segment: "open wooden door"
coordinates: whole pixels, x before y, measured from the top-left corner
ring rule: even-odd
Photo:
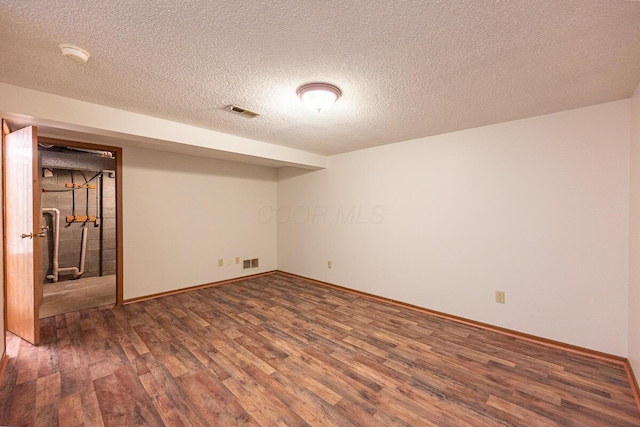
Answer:
[[[44,235],[41,228],[42,215],[40,207],[39,176],[37,142],[37,131],[35,127],[27,127],[4,136],[4,175],[5,253],[6,319],[7,329],[17,335],[33,344],[39,344],[39,309],[42,297],[41,262],[41,246],[40,237]]]

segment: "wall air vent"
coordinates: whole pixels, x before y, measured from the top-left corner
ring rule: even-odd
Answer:
[[[250,110],[235,105],[231,105],[226,108],[230,111],[248,118],[254,118],[260,115],[260,114]]]
[[[258,268],[259,266],[258,258],[254,259],[251,259],[243,260],[243,269],[245,269]]]

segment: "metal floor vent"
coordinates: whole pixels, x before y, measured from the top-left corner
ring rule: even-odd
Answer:
[[[248,118],[254,118],[260,115],[259,113],[234,105],[231,105],[227,107],[230,111]]]

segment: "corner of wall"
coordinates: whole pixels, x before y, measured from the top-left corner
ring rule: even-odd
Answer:
[[[630,164],[630,208],[629,253],[629,285],[628,308],[628,358],[636,376],[636,382],[640,371],[640,83],[633,94],[631,101]]]
[[[5,305],[4,296],[5,292],[4,283],[4,263],[3,265],[4,256],[3,252],[4,248],[4,240],[0,246],[0,306],[1,310],[0,321],[0,352],[2,359],[0,359],[0,368],[4,360],[6,343],[5,320]],[[2,138],[0,138],[0,153],[3,152],[4,134],[4,122],[3,120],[2,134]],[[0,182],[4,181],[3,180],[2,172],[3,168],[2,161],[3,156],[0,154]],[[3,230],[3,209],[0,213],[0,230]],[[0,199],[4,204],[3,187],[0,183]],[[2,379],[2,375],[0,375],[0,380]]]

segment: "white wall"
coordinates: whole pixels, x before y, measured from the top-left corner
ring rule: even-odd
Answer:
[[[257,215],[262,206],[276,204],[276,169],[136,148],[125,148],[123,152],[124,298],[128,299],[276,269],[276,222],[260,220]],[[235,258],[259,258],[261,267],[242,271],[242,264],[235,264]],[[225,267],[218,267],[218,258],[225,259]]]
[[[629,219],[629,99],[606,104],[363,150],[330,157],[328,169],[313,172],[282,169],[278,175],[278,269],[463,317],[617,355],[627,356],[628,227]],[[506,290],[506,305],[495,303],[495,290]]]
[[[640,378],[640,84],[631,100],[632,105],[631,110],[631,180],[630,233],[630,269],[629,292],[629,333],[628,337],[629,349],[628,357],[637,379]]]

